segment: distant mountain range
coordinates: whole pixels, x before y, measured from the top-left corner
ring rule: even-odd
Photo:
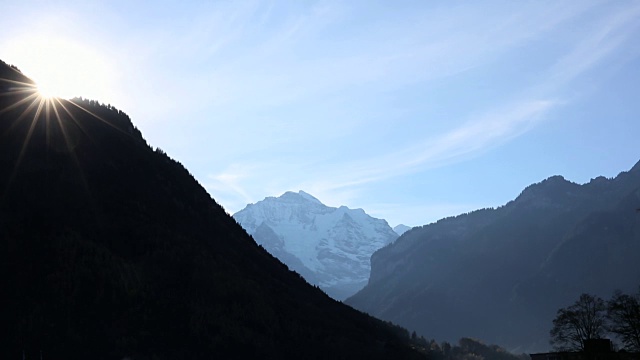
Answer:
[[[0,305],[0,359],[413,359],[425,357],[410,347],[407,330],[377,320],[334,300],[312,286],[255,243],[178,161],[149,146],[124,112],[92,100],[41,99],[32,82],[16,69],[0,61]],[[345,210],[341,221],[351,222]]]
[[[370,280],[365,288],[345,301],[356,308],[383,319],[393,321],[428,337],[446,340],[455,339],[463,335],[501,344],[518,351],[545,351],[549,349],[549,333],[556,310],[572,303],[584,292],[608,298],[615,289],[634,293],[640,284],[640,214],[636,209],[640,208],[640,162],[629,171],[621,173],[613,179],[598,177],[583,185],[572,183],[557,175],[528,187],[514,200],[499,208],[479,210],[412,229],[390,245],[373,254]]]
[[[374,251],[393,242],[399,236],[385,221],[368,216],[362,209],[350,209],[344,206],[338,208],[326,206],[313,196],[303,191],[285,193],[279,197],[270,197],[246,207],[232,216],[261,245],[268,251],[301,275],[312,284],[317,285],[335,299],[342,300],[364,287],[369,279],[370,267],[370,258]]]

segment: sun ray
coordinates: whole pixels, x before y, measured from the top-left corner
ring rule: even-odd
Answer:
[[[43,104],[42,99],[39,98],[33,101],[38,101],[37,108],[34,115],[32,120],[27,134],[24,141],[23,140],[23,145],[20,153],[18,159],[19,163],[23,157],[27,147],[30,141],[36,126],[39,118],[41,114]],[[33,107],[33,103],[31,107],[29,108]]]
[[[129,135],[128,133],[112,124],[112,123],[104,119],[98,115],[90,111],[84,107],[78,104],[72,100],[69,100],[69,102],[77,107],[82,110],[91,115],[105,124],[122,133],[122,134]]]
[[[52,103],[53,111],[59,127],[63,136],[63,138],[67,147],[68,152],[71,153],[73,149],[71,148],[70,141],[65,124],[64,123],[61,118],[60,114],[57,107],[55,103]],[[53,102],[56,102],[64,108],[62,104],[59,99],[53,99]]]
[[[89,196],[91,196],[89,189],[88,183],[81,165],[75,152],[71,145],[71,141],[65,124],[62,120],[59,112],[55,102],[57,102],[67,113],[73,120],[74,123],[79,127],[81,131],[87,135],[75,118],[66,108],[62,102],[58,98],[52,99],[52,105],[56,120],[61,131],[67,150],[68,154],[71,158],[77,169],[79,173],[80,179],[83,187]]]
[[[56,99],[59,104],[75,124],[85,136],[93,142],[95,143],[95,141],[91,135],[85,128],[83,125],[69,109],[65,106],[63,102],[58,99]],[[71,100],[67,100],[67,102],[72,102]],[[82,107],[81,110],[85,110]]]
[[[13,104],[8,106],[3,109],[0,109],[0,114],[15,108],[26,102],[35,100],[39,97],[37,93],[33,93],[33,94]]]
[[[44,109],[45,113],[45,136],[46,144],[47,148],[49,148],[51,144],[52,138],[50,122],[50,109],[51,105],[50,100],[49,98],[40,98],[41,104],[43,104]]]
[[[7,79],[0,79],[3,83],[8,83],[16,86],[10,86],[4,85],[4,90],[0,96],[10,96],[16,94],[30,93],[31,92],[37,93],[37,88],[33,84]]]
[[[4,112],[14,108],[27,101],[31,99],[39,96],[37,90],[33,84],[28,83],[10,79],[0,78],[0,97],[20,95],[27,94],[32,94],[27,97],[15,103],[0,110],[0,115]],[[8,82],[9,86],[6,85]]]
[[[77,180],[80,186],[91,196],[85,172],[77,152],[73,149],[77,145],[74,141],[79,134],[95,144],[96,140],[89,130],[88,124],[79,117],[80,112],[88,114],[92,120],[98,121],[126,136],[132,136],[129,132],[102,117],[94,110],[77,101],[48,96],[40,87],[28,80],[20,81],[23,77],[22,73],[14,69],[16,76],[8,75],[12,79],[0,78],[0,99],[4,99],[0,114],[5,114],[15,112],[17,116],[8,117],[3,132],[5,136],[15,132],[22,140],[18,145],[13,167],[7,185],[15,182],[31,151],[40,151],[33,147],[34,141],[43,141],[45,159],[48,163],[50,157],[55,156],[53,151],[57,149],[64,151],[70,162],[77,171]],[[3,192],[2,197],[8,196],[9,186]]]
[[[50,154],[49,150],[55,143],[58,130],[53,127],[59,127],[59,132],[67,152],[79,173],[79,179],[84,189],[88,190],[87,182],[79,161],[72,148],[72,142],[70,138],[70,134],[58,108],[58,104],[62,106],[82,132],[86,134],[81,125],[62,103],[58,98],[44,96],[38,89],[36,85],[31,82],[17,80],[10,75],[11,79],[4,77],[0,78],[0,98],[4,99],[0,114],[6,114],[18,110],[17,116],[9,119],[4,125],[4,135],[8,135],[27,121],[27,125],[11,172],[9,176],[7,185],[13,184],[24,162],[38,127],[42,126],[45,144],[45,154],[48,162]],[[2,198],[6,197],[10,187],[8,185],[3,192]],[[24,76],[18,71],[11,68],[17,77]]]
[[[21,149],[19,154],[16,160],[12,173],[9,178],[8,184],[11,184],[15,178],[25,153],[28,145],[30,142],[37,123],[40,110],[41,109],[38,97],[34,98],[29,105],[21,114],[12,125],[12,127],[19,123],[30,112],[32,112],[34,107],[38,106],[32,119],[28,130],[24,140],[23,140]],[[7,187],[8,192],[9,187]]]

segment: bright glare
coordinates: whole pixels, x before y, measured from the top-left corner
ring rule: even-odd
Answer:
[[[6,50],[11,56],[11,62],[18,64],[20,69],[37,83],[40,95],[47,98],[54,97],[66,98],[83,97],[98,100],[102,102],[109,102],[113,99],[114,79],[114,72],[107,62],[105,58],[89,47],[66,38],[61,38],[38,35],[30,35],[13,41],[9,43]]]
[[[53,86],[49,86],[43,82],[42,81],[38,81],[37,87],[38,93],[40,96],[48,99],[50,98],[59,97],[61,97],[56,95],[57,93],[55,85]]]

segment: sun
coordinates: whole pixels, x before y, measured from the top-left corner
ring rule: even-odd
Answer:
[[[69,38],[32,34],[14,40],[5,45],[6,52],[14,63],[20,64],[20,70],[36,82],[39,94],[44,98],[66,98],[81,97],[93,99],[107,103],[112,101],[115,87],[115,72],[106,58],[93,48]]]
[[[56,94],[61,94],[60,90],[56,90],[56,88],[55,84],[51,85],[49,85],[43,82],[38,82],[37,85],[37,91],[39,96],[46,99],[52,99],[58,97],[62,97],[64,96],[59,96]]]

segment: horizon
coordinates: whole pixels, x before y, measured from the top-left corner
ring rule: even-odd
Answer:
[[[17,67],[36,81],[68,82],[65,97],[81,96],[110,104],[129,114],[148,142],[182,163],[230,215],[267,197],[304,190],[328,206],[361,209],[394,225],[418,226],[478,209],[502,206],[514,198],[526,187],[556,174],[581,185],[598,176],[613,177],[632,168],[640,159],[636,135],[640,133],[640,106],[636,99],[640,81],[640,48],[633,42],[640,34],[640,4],[632,1],[588,1],[572,4],[549,2],[513,3],[494,1],[480,5],[468,1],[455,5],[316,2],[306,4],[271,2],[161,4],[157,6],[102,1],[59,4],[25,1],[18,4],[0,4],[8,30],[0,34],[0,59]]]

